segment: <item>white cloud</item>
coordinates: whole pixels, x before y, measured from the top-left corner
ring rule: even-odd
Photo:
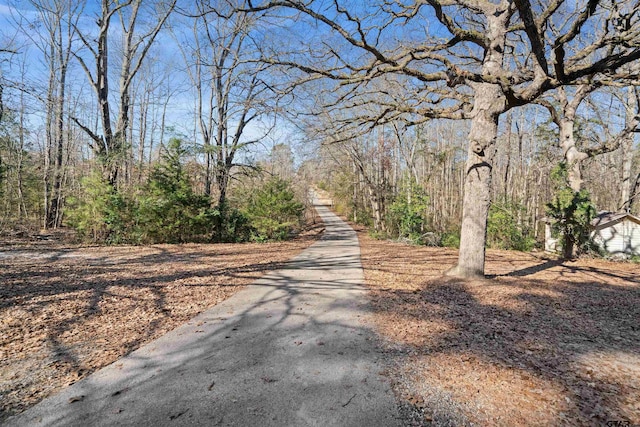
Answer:
[[[0,15],[3,16],[11,16],[12,12],[13,9],[9,6],[8,5],[0,4]]]

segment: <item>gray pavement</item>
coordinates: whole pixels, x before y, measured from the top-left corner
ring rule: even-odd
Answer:
[[[157,426],[209,425],[234,426],[392,426],[401,424],[390,387],[381,375],[374,334],[364,322],[368,307],[357,238],[354,231],[324,206],[316,206],[327,229],[320,240],[288,263],[284,269],[269,274],[224,302],[203,313],[187,323],[6,422],[6,426],[110,426],[114,425]]]

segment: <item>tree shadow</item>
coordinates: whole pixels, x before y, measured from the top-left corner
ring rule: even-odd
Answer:
[[[538,400],[539,404],[549,405],[566,418],[554,418],[557,424],[592,425],[613,420],[624,420],[638,423],[640,414],[633,402],[640,401],[638,373],[640,369],[640,332],[637,322],[640,317],[640,286],[616,286],[597,281],[576,283],[566,280],[543,280],[522,278],[552,267],[565,267],[555,261],[542,264],[484,281],[470,282],[448,278],[438,278],[425,281],[418,292],[400,290],[381,292],[377,298],[386,300],[384,304],[374,304],[380,314],[401,319],[417,328],[424,328],[423,333],[404,343],[436,366],[442,357],[454,360],[462,355],[477,361],[474,369],[485,369],[488,362],[495,373],[507,372],[506,376],[520,380],[525,371],[533,384],[548,384],[553,390],[553,394],[562,397],[564,401]],[[596,268],[575,267],[577,271],[598,274],[609,274]],[[491,386],[491,379],[479,381],[476,387]],[[526,421],[513,419],[512,424]],[[572,273],[560,271],[559,276]]]
[[[85,249],[22,249],[10,257],[0,258],[0,333],[4,336],[2,354],[14,354],[12,349],[23,348],[20,353],[5,359],[2,392],[5,397],[17,393],[28,393],[34,382],[47,381],[42,375],[54,375],[78,380],[93,371],[86,358],[116,357],[128,353],[167,330],[167,322],[176,325],[207,308],[203,300],[194,301],[194,309],[182,309],[177,315],[173,312],[178,293],[189,294],[196,287],[228,295],[267,272],[284,267],[289,254],[301,243],[287,243],[280,245],[160,245],[149,248],[109,248],[109,256],[101,248]],[[9,381],[12,363],[20,363],[23,356],[39,371]],[[108,330],[101,326],[99,335],[89,333],[96,324],[117,324],[128,324],[126,331]],[[7,416],[12,404],[3,398],[0,411],[0,421]],[[130,324],[137,309],[145,314],[138,323]],[[118,353],[114,349],[105,333],[113,334]],[[120,306],[132,313],[114,312]],[[92,342],[98,338],[105,341],[105,345]],[[102,357],[97,349],[109,352]],[[171,263],[172,268],[164,268],[165,263]],[[220,301],[212,298],[211,305]],[[45,390],[53,385],[40,388]]]
[[[378,357],[374,334],[363,320],[369,308],[355,245],[347,239],[322,242],[261,278],[251,286],[173,331],[19,416],[9,420],[8,425],[26,425],[38,418],[45,424],[85,425],[104,424],[129,424],[166,425],[172,422],[179,424],[236,425],[397,425],[393,398],[381,400],[374,396],[389,392],[374,366]],[[83,396],[81,400],[68,404],[74,396]],[[328,254],[335,245],[341,250]],[[243,274],[243,267],[231,274]]]
[[[564,260],[552,259],[536,265],[513,271],[503,275],[487,275],[487,278],[490,279],[502,276],[519,277],[523,277],[531,275],[550,269],[564,265]]]
[[[493,279],[503,277],[522,277],[533,276],[539,273],[556,269],[559,278],[572,274],[582,273],[583,276],[589,276],[596,281],[601,281],[604,276],[613,279],[618,279],[633,283],[640,283],[640,276],[637,274],[629,274],[610,268],[599,267],[590,265],[582,265],[579,263],[556,259],[552,259],[527,267],[500,274],[494,274],[486,275],[487,279]]]

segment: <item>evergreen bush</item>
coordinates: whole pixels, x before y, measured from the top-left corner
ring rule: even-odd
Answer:
[[[249,197],[243,213],[248,219],[252,228],[252,239],[256,241],[281,240],[285,239],[299,227],[303,218],[304,206],[300,201],[296,199],[295,194],[289,182],[277,177],[273,177],[266,182],[263,187],[256,190]]]
[[[445,247],[456,248],[460,247],[460,229],[455,229],[453,230],[449,230],[443,233],[441,240],[441,246]]]
[[[69,198],[69,207],[67,215],[69,224],[76,229],[81,237],[97,242],[120,243],[129,240],[130,220],[134,215],[132,203],[123,195],[118,193],[109,183],[104,180],[99,172],[95,171],[81,180],[81,195]]]
[[[390,233],[399,238],[404,238],[408,239],[415,244],[424,244],[422,236],[425,232],[427,225],[427,219],[425,214],[428,208],[429,198],[422,188],[413,182],[409,182],[400,193],[389,207],[389,213],[388,220]]]
[[[249,241],[251,237],[251,227],[248,218],[244,213],[237,209],[225,204],[225,205],[216,207],[213,211],[213,229],[212,240],[216,242],[236,243]]]
[[[487,234],[487,246],[493,248],[510,250],[527,251],[532,250],[535,245],[535,240],[531,235],[530,231],[526,229],[517,220],[519,214],[524,214],[525,209],[521,206],[512,204],[507,204],[503,205],[493,204],[490,208],[489,212]]]
[[[187,151],[183,146],[180,139],[172,138],[169,142],[159,164],[153,169],[147,185],[139,199],[139,205],[137,211],[138,227],[141,241],[157,243],[178,243],[204,240],[208,238],[215,216],[215,211],[210,207],[211,203],[209,197],[196,194],[184,169],[182,163]]]
[[[590,243],[591,220],[595,217],[596,210],[587,191],[583,189],[578,192],[573,191],[567,183],[567,165],[562,163],[552,171],[552,179],[556,187],[555,195],[552,201],[546,205],[547,215],[555,220],[552,226],[554,232],[562,236],[561,243],[564,258],[572,258],[575,249],[579,252],[590,250]]]

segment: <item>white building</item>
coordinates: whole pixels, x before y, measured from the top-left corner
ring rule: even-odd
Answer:
[[[640,218],[628,213],[622,213],[600,212],[592,222],[593,230],[591,234],[592,240],[602,248],[606,252],[611,255],[623,257],[640,256]]]

